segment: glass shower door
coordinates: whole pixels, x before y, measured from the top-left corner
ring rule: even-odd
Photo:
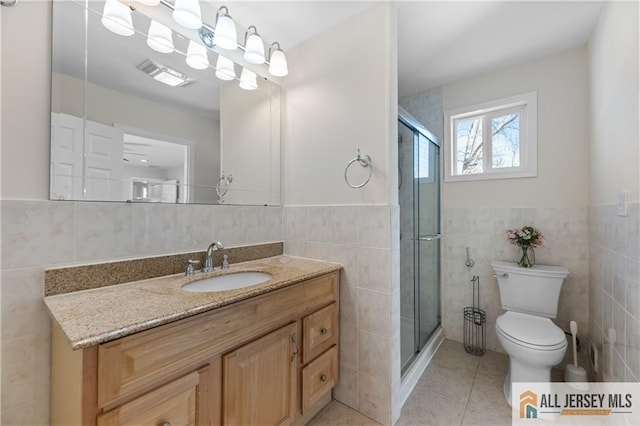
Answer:
[[[400,242],[401,290],[401,372],[405,372],[439,326],[440,320],[440,171],[439,146],[410,124],[400,120],[398,153],[399,165]]]

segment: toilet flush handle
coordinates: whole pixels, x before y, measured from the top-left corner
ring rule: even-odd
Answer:
[[[494,274],[492,275],[496,278],[508,278],[509,276],[509,274],[507,273],[502,273],[498,274]]]

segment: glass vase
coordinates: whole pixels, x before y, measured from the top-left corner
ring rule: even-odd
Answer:
[[[518,263],[519,266],[528,268],[533,266],[535,262],[535,255],[533,251],[533,248],[526,247],[522,246],[524,247],[521,247],[522,251],[522,254],[520,259]]]

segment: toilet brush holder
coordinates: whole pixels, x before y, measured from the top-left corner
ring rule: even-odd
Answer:
[[[578,365],[577,354],[577,323],[574,321],[570,321],[570,327],[572,338],[573,364],[568,364],[565,368],[564,381],[571,386],[579,390],[583,390],[585,391],[589,389],[587,373],[586,370]]]

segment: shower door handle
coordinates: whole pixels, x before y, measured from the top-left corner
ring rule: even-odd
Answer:
[[[431,241],[440,239],[442,236],[442,234],[441,233],[438,233],[434,234],[428,234],[416,237],[414,240],[423,241]]]

